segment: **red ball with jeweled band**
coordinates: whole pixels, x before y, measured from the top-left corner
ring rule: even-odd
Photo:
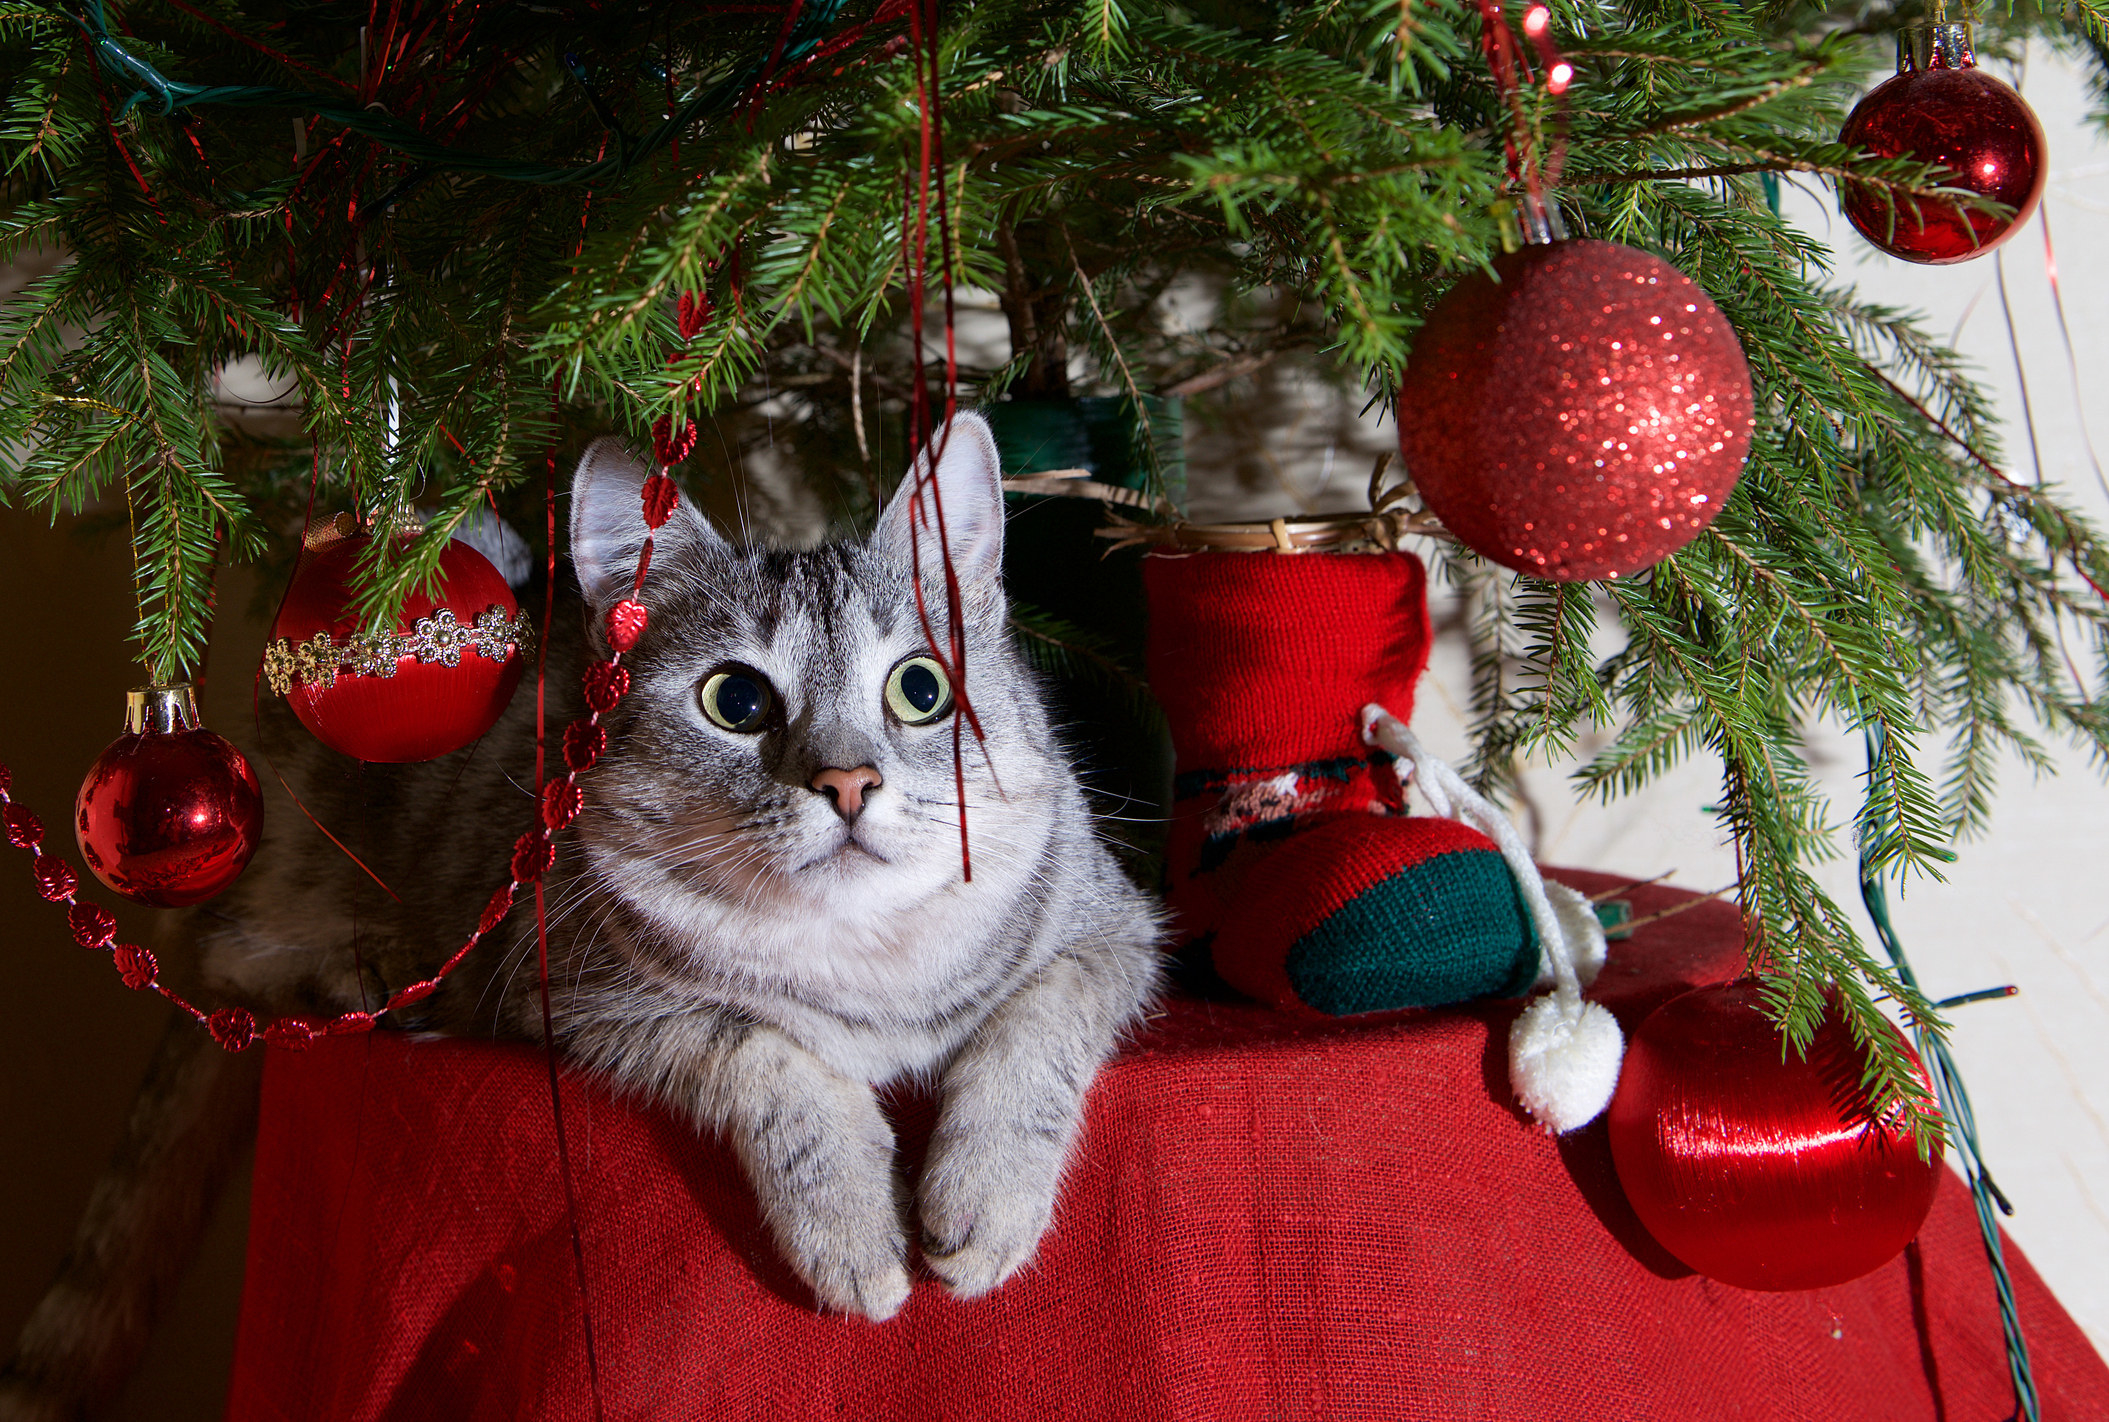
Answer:
[[[2047,176],[2046,139],[2034,112],[2014,89],[1976,67],[1970,26],[1960,22],[1909,27],[1899,35],[1898,73],[1864,97],[1849,116],[1839,141],[1883,158],[1910,158],[1949,170],[1944,182],[2011,208],[2009,216],[1932,199],[1895,196],[1874,184],[1848,181],[1842,192],[1842,208],[1854,227],[1872,244],[1895,257],[1920,264],[1950,264],[1985,255],[2025,224],[2040,199]]]
[[[258,780],[243,755],[227,740],[202,727],[190,684],[138,688],[129,693],[124,733],[94,762],[77,795],[75,821],[77,843],[90,870],[110,889],[134,901],[159,907],[183,907],[219,894],[241,874],[260,841],[263,810]]]
[[[1627,1196],[1648,1232],[1682,1262],[1708,1277],[1742,1288],[1776,1291],[1825,1287],[1859,1278],[1893,1259],[1917,1235],[1932,1205],[1941,1169],[1941,1148],[1870,1112],[1864,1081],[1865,1057],[1834,1003],[1804,1053],[1793,1050],[1765,1010],[1758,983],[1748,979],[1688,991],[1654,1011],[1632,1036],[1607,1121],[1614,1166]]]
[[[286,697],[303,725],[333,749],[371,763],[429,760],[462,748],[490,730],[522,678],[533,631],[500,572],[480,553],[457,539],[441,553],[436,589],[408,598],[392,632],[362,630],[353,612],[350,591],[354,569],[367,543],[363,534],[335,538],[305,554],[276,620],[262,667],[270,691]]]
[[[1713,301],[1689,277],[1660,258],[1625,245],[1590,239],[1535,244],[1494,259],[1494,275],[1468,274],[1439,302],[1417,339],[1398,397],[1399,448],[1423,501],[1468,548],[1497,563],[1542,578],[1567,581],[1620,577],[1648,568],[1695,537],[1722,509],[1746,459],[1753,426],[1753,395],[1747,363],[1735,332]]]

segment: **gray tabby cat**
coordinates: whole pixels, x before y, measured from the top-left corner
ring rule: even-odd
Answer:
[[[1159,984],[1159,914],[1101,844],[1006,624],[999,459],[986,423],[962,414],[903,484],[868,539],[799,552],[731,546],[685,501],[658,534],[644,597],[651,612],[602,761],[582,779],[588,803],[549,877],[554,1030],[567,1057],[733,1143],[781,1250],[825,1306],[885,1320],[910,1294],[909,1231],[918,1222],[924,1259],[956,1295],[993,1290],[1031,1258],[1047,1226],[1092,1077]],[[362,830],[352,845],[403,900],[391,900],[290,808],[274,807],[268,842],[238,886],[190,920],[210,987],[265,1014],[352,1011],[427,973],[464,935],[534,808],[520,771],[532,761],[533,697],[524,693],[481,746],[424,766],[351,766],[317,747],[300,753],[295,786],[325,824]],[[574,716],[578,668],[607,652],[601,618],[629,589],[641,543],[643,464],[605,439],[586,452],[573,484],[570,546],[584,603],[551,630],[552,728]],[[400,1025],[449,1034],[541,1039],[531,914],[515,913],[508,940],[487,943]],[[129,1245],[85,1232],[0,1385],[0,1404],[91,1368],[78,1353]],[[951,725],[960,699],[925,639],[910,568],[919,559],[930,622],[943,639],[946,595],[933,515],[940,496],[965,619],[967,692],[982,735],[961,727],[972,879],[963,878]],[[874,1088],[906,1077],[936,1081],[940,1116],[911,1206]],[[131,1158],[173,1153],[181,1112],[136,1124]],[[90,1215],[124,1235],[123,1183],[108,1181]],[[170,1048],[193,1075],[242,1070],[190,1045]]]

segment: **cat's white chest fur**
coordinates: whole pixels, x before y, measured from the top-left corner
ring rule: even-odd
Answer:
[[[977,847],[971,881],[963,879],[956,838],[904,862],[824,870],[791,892],[757,892],[735,898],[654,892],[649,868],[617,858],[594,866],[646,912],[663,945],[679,955],[681,970],[658,985],[777,1025],[845,1076],[875,1084],[932,1070],[954,1051],[1006,985],[1030,972],[1045,955],[1037,934],[1021,932],[1016,915],[1048,843],[1047,822],[1040,816],[1008,814],[1000,806],[969,810],[969,847]]]

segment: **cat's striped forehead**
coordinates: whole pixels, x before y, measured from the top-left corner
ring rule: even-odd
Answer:
[[[808,550],[718,548],[700,551],[670,575],[653,614],[653,625],[666,633],[660,648],[671,653],[742,647],[768,648],[790,658],[832,661],[858,650],[902,640],[920,642],[922,626],[909,577],[859,543],[839,543]],[[942,597],[928,597],[928,612],[936,629],[945,625]]]

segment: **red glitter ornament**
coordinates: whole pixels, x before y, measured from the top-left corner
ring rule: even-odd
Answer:
[[[1560,581],[1621,577],[1648,568],[1696,536],[1725,505],[1747,455],[1753,424],[1753,396],[1747,364],[1735,332],[1704,290],[1660,258],[1621,244],[1570,239],[1495,257],[1496,280],[1477,273],[1464,277],[1436,307],[1416,343],[1399,395],[1399,440],[1409,473],[1429,509],[1474,552],[1518,571]]]
[[[273,691],[286,696],[301,723],[331,748],[368,762],[426,761],[460,749],[489,731],[510,700],[526,665],[532,630],[502,576],[482,554],[457,540],[441,553],[437,590],[408,598],[392,633],[364,632],[352,610],[351,578],[367,540],[355,533],[308,552],[294,578],[266,649],[263,672]]]
[[[1804,1055],[1796,1055],[1764,1012],[1758,984],[1746,980],[1693,990],[1656,1009],[1633,1035],[1607,1120],[1616,1173],[1643,1224],[1672,1254],[1702,1274],[1737,1287],[1773,1291],[1826,1287],[1860,1277],[1894,1258],[1915,1237],[1931,1206],[1941,1167],[1938,1147],[1922,1160],[1914,1137],[1873,1120],[1861,1083],[1864,1057],[1834,1004]]]
[[[1981,256],[2007,239],[2027,221],[2040,199],[2047,177],[2046,139],[2036,116],[2021,96],[2006,84],[1976,68],[1968,24],[1948,23],[1908,28],[1899,35],[1898,73],[1864,97],[1848,118],[1839,142],[1885,158],[1908,158],[1949,169],[1948,183],[2014,209],[2009,218],[1926,199],[1895,198],[1870,183],[1845,183],[1841,206],[1854,227],[1873,245],[1901,259],[1922,264],[1949,264]]]
[[[79,848],[91,872],[113,891],[135,901],[163,908],[196,904],[222,891],[242,872],[259,843],[263,811],[258,781],[245,758],[227,740],[201,727],[191,686],[177,684],[130,691],[124,733],[105,750],[85,777],[76,801],[75,827]]]

